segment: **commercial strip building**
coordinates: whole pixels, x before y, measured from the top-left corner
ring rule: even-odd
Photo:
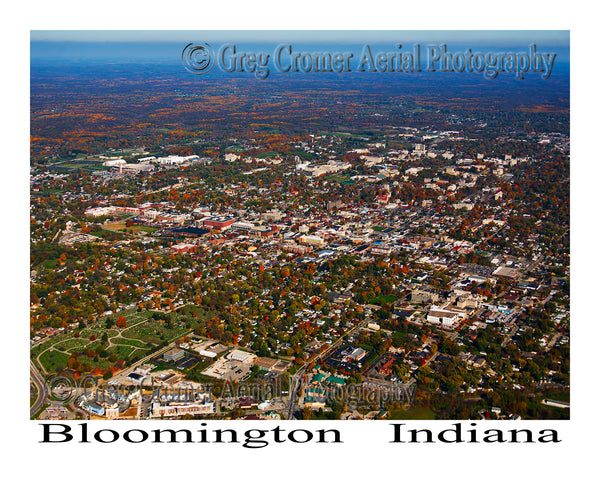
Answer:
[[[212,402],[200,403],[170,404],[166,404],[164,405],[158,402],[153,402],[150,414],[150,418],[156,418],[189,415],[205,415],[214,413],[214,405]]]

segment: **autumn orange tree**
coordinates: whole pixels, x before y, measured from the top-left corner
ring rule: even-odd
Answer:
[[[126,319],[122,315],[118,317],[117,322],[116,324],[118,328],[123,328],[127,326]]]

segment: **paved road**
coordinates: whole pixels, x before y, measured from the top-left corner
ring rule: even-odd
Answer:
[[[503,341],[501,345],[503,348],[511,341],[513,336],[515,335],[519,328],[518,325],[515,324],[513,328],[512,328],[510,332],[507,336]]]
[[[49,394],[46,383],[41,375],[35,366],[30,362],[30,376],[31,380],[36,387],[37,391],[37,397],[35,402],[30,408],[30,417],[36,414],[42,407],[45,404]]]
[[[290,420],[294,420],[294,415],[297,410],[297,391],[300,385],[300,381],[308,364],[315,362],[315,363],[324,358],[333,350],[339,346],[347,336],[358,330],[363,328],[367,324],[369,320],[365,319],[346,332],[337,340],[324,351],[316,354],[307,360],[303,366],[292,376],[290,384],[290,396],[288,406],[286,413],[286,418]]]
[[[545,350],[547,352],[551,350],[559,339],[562,337],[562,333],[558,332],[557,332],[550,341],[547,346]]]

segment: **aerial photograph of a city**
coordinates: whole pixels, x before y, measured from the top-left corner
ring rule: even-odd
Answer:
[[[392,421],[417,420],[567,420],[570,413],[570,31],[160,31],[30,31],[30,294],[30,420],[375,420]]]

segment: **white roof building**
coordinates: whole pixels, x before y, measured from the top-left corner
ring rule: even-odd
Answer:
[[[241,350],[235,349],[229,353],[229,358],[232,360],[236,360],[245,363],[252,361],[257,356],[253,354]]]

